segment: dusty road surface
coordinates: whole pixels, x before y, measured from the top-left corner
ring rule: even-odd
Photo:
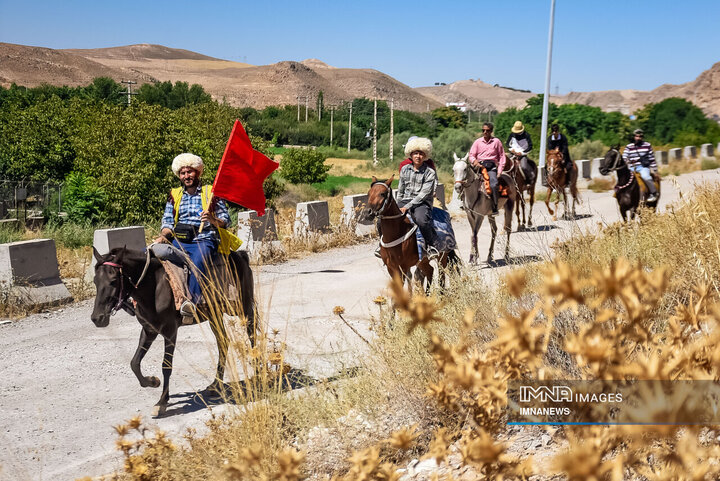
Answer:
[[[160,394],[158,389],[141,388],[128,366],[140,333],[136,320],[122,312],[114,316],[108,328],[95,328],[90,319],[91,303],[87,301],[42,314],[38,314],[0,326],[0,460],[2,480],[71,480],[83,476],[104,474],[121,468],[120,458],[114,450],[115,433],[112,427],[137,414],[176,438],[189,426],[201,431],[212,410],[225,410],[228,406],[206,407],[195,393],[208,385],[214,374],[215,346],[207,326],[188,326],[180,330],[171,385],[171,404],[165,417],[152,420],[150,411]],[[363,354],[363,342],[332,313],[334,305],[346,307],[345,317],[362,335],[368,335],[368,321],[378,310],[371,300],[383,292],[389,279],[379,260],[372,256],[375,244],[369,243],[312,255],[303,259],[256,269],[256,279],[265,325],[280,330],[280,337],[288,343],[288,362],[312,376],[325,377],[354,364],[356,356]],[[549,244],[558,238],[566,238],[580,231],[597,229],[598,223],[611,223],[620,219],[615,202],[609,193],[582,192],[584,203],[578,207],[579,220],[551,222],[544,205],[536,204],[534,217],[538,231],[511,234],[511,257],[516,261],[529,261],[550,256]],[[661,210],[678,199],[678,185],[685,193],[692,184],[701,180],[720,181],[720,171],[703,171],[664,181]],[[146,375],[160,375],[162,342],[155,342],[143,364]],[[469,256],[469,227],[464,217],[453,220],[463,261]],[[509,268],[477,266],[476,270],[490,285]],[[484,260],[489,243],[489,226],[483,225],[480,238],[480,256]],[[496,259],[502,257],[503,241],[496,246]]]

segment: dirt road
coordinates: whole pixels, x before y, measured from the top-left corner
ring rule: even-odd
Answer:
[[[38,314],[0,326],[0,454],[0,480],[71,480],[77,477],[107,473],[122,466],[114,449],[114,426],[140,413],[147,422],[177,437],[189,426],[201,431],[211,411],[194,394],[209,384],[214,373],[215,347],[207,326],[184,327],[179,334],[171,389],[172,399],[166,418],[150,419],[151,408],[159,396],[159,390],[140,388],[128,365],[140,334],[137,321],[124,313],[117,314],[106,329],[98,329],[90,322],[91,303],[87,301],[50,312]],[[345,319],[366,336],[369,317],[378,313],[372,299],[383,292],[389,279],[380,261],[372,255],[375,245],[369,243],[317,254],[298,260],[255,270],[261,308],[268,327],[279,329],[288,346],[288,362],[312,376],[325,377],[353,364],[356,356],[362,353],[362,343],[332,312],[334,305],[346,307]],[[620,218],[611,194],[584,191],[579,220],[551,222],[544,205],[536,204],[534,217],[538,231],[511,234],[511,257],[517,262],[549,257],[549,244],[579,231],[597,228],[598,223],[613,223]],[[661,210],[678,199],[678,186],[688,193],[688,186],[701,180],[720,181],[720,171],[703,171],[664,181]],[[457,218],[453,221],[463,261],[469,256],[469,227],[466,218]],[[146,374],[159,375],[163,343],[157,341],[143,362]],[[477,271],[490,285],[509,268],[477,266]],[[480,252],[484,260],[489,243],[489,226],[481,227]],[[504,244],[496,245],[496,258],[501,258]],[[222,405],[210,408],[217,411],[230,408]]]

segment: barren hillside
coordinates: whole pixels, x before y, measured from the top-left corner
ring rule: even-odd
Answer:
[[[40,47],[35,47],[4,43],[0,43],[0,84],[6,87],[13,83],[29,87],[34,87],[43,84],[77,86],[89,84],[94,78],[104,76],[118,80],[131,77],[143,82],[151,81],[152,77],[146,73],[134,71],[130,69],[107,66],[93,60],[59,50]]]
[[[501,87],[497,87],[479,80],[460,80],[444,86],[415,88],[415,90],[426,96],[433,98],[441,102],[467,103],[473,110],[485,112],[494,110],[502,111],[510,107],[524,107],[526,99],[536,95],[532,93],[524,92]]]

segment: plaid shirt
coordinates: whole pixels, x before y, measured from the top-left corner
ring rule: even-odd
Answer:
[[[200,218],[202,211],[202,207],[201,186],[199,185],[195,195],[190,195],[184,189],[179,207],[178,222],[192,225],[198,227],[202,224]],[[215,216],[221,221],[225,222],[225,228],[229,227],[230,223],[230,219],[226,203],[221,199],[213,200]],[[162,228],[174,229],[175,223],[173,198],[169,198],[166,204],[164,214],[162,220]],[[196,238],[200,239],[213,237],[217,238],[216,232],[216,228],[208,228],[207,222],[202,233],[198,234]]]
[[[411,163],[402,167],[400,174],[397,197],[400,202],[409,201],[404,207],[411,208],[424,203],[428,205],[432,206],[433,199],[437,178],[435,171],[424,163],[417,171]]]
[[[653,151],[650,143],[645,141],[638,147],[634,142],[627,145],[623,153],[623,158],[630,168],[633,168],[640,164],[640,157],[641,157],[647,154],[647,157],[650,162],[649,168],[653,170],[657,170],[657,166]]]

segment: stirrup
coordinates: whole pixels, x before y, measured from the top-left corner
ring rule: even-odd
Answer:
[[[426,257],[430,260],[437,259],[439,256],[439,251],[433,246],[428,246],[426,249]]]
[[[182,325],[190,325],[195,323],[196,310],[196,306],[190,301],[186,300],[182,304],[179,311],[182,316]]]
[[[382,259],[381,252],[380,248],[381,249],[380,245],[378,245],[374,252],[375,257]]]

